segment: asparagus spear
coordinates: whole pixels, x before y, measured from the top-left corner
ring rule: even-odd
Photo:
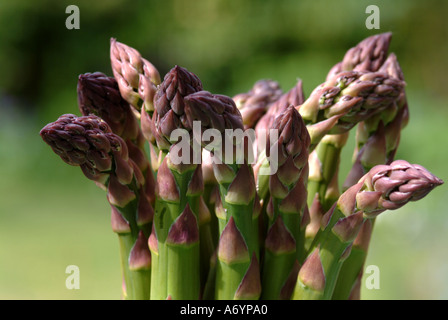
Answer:
[[[310,171],[307,188],[308,197],[307,198],[307,203],[310,209],[310,221],[305,230],[305,239],[307,247],[315,236],[323,214],[329,210],[334,202],[339,198],[338,175],[339,165],[341,152],[347,141],[348,137],[348,132],[343,134],[325,135],[316,148],[310,155],[309,160]]]
[[[146,195],[151,199],[151,203],[154,204],[155,192],[155,179],[152,171],[150,168],[150,162],[146,154],[144,143],[144,138],[137,119],[128,102],[122,98],[115,78],[106,75],[100,72],[82,74],[79,76],[77,89],[78,95],[78,104],[82,115],[86,116],[92,114],[96,115],[105,121],[111,128],[112,132],[120,136],[126,142],[130,157],[138,166],[145,178],[145,187]]]
[[[157,176],[158,202],[156,206],[154,221],[155,225],[153,236],[157,242],[157,246],[151,246],[151,250],[157,264],[153,274],[156,280],[152,282],[151,291],[155,299],[199,299],[201,286],[200,271],[200,258],[205,259],[208,264],[210,257],[204,252],[200,252],[199,238],[199,216],[203,186],[202,172],[200,161],[195,163],[194,159],[193,132],[193,116],[185,105],[185,97],[202,89],[202,85],[198,77],[184,68],[176,66],[165,75],[164,80],[160,85],[154,99],[154,112],[151,120],[154,124],[153,132],[158,148],[166,153],[158,170]],[[187,150],[181,149],[182,141],[171,140],[173,131],[180,128],[185,131],[188,141]],[[186,156],[183,152],[188,152],[191,156]]]
[[[266,238],[262,282],[263,291],[261,299],[279,299],[283,297],[287,298],[292,292],[288,293],[283,290],[296,263],[301,260],[304,251],[303,242],[300,238],[301,233],[300,227],[304,209],[306,205],[306,186],[308,175],[308,150],[310,139],[308,132],[304,123],[296,109],[292,105],[275,119],[272,129],[278,130],[279,139],[275,141],[270,140],[271,136],[268,137],[267,148],[271,154],[275,151],[278,155],[278,170],[269,177],[271,201],[270,210],[268,210],[269,224]]]
[[[143,58],[139,52],[135,49],[117,41],[115,38],[111,38],[110,43],[110,57],[113,74],[118,83],[119,89],[123,98],[131,104],[136,110],[140,110],[144,103],[146,109],[152,109],[152,99],[151,99],[148,91],[152,91],[155,92],[154,86],[160,84],[161,80],[159,72],[150,62]]]
[[[153,171],[157,171],[163,159],[164,154],[157,146],[154,135],[156,131],[152,119],[154,108],[154,99],[158,86],[161,82],[160,74],[153,64],[143,58],[139,52],[135,49],[117,41],[111,37],[110,46],[110,55],[111,65],[114,77],[118,83],[118,87],[122,97],[133,107],[132,109],[141,121],[141,128],[144,138],[149,142],[150,154],[150,161]]]
[[[363,223],[368,219],[372,219],[386,210],[396,210],[410,201],[416,201],[421,199],[437,186],[444,182],[419,165],[414,165],[402,160],[397,160],[388,165],[379,165],[374,167],[356,184],[343,193],[335,204],[325,215],[322,221],[322,226],[311,247],[310,252],[299,272],[296,286],[293,295],[293,299],[331,299],[340,269],[344,260],[349,254],[355,239]]]
[[[255,133],[256,139],[255,143],[256,147],[255,153],[256,157],[256,161],[253,166],[254,173],[256,181],[256,186],[258,194],[264,204],[267,204],[269,200],[269,175],[259,175],[260,168],[261,169],[269,170],[269,162],[266,156],[266,143],[269,131],[272,127],[276,117],[287,109],[291,105],[296,106],[302,104],[305,100],[303,90],[302,81],[299,79],[295,86],[285,93],[276,101],[270,105],[266,113],[260,118],[255,127]]]
[[[40,133],[42,138],[64,162],[74,166],[79,166],[86,177],[107,190],[107,198],[112,208],[112,215],[111,220],[113,231],[118,234],[120,245],[123,277],[124,281],[123,296],[127,299],[149,299],[151,258],[147,243],[153,212],[149,199],[142,190],[144,183],[144,177],[136,163],[129,156],[127,146],[123,139],[114,133],[105,121],[94,115],[78,117],[74,115],[69,114],[61,116],[57,121],[45,126]]]
[[[202,127],[215,129],[216,138],[221,141],[203,145],[213,154],[214,174],[219,185],[219,192],[223,210],[216,210],[219,221],[220,236],[217,253],[218,261],[216,268],[216,299],[257,299],[260,294],[259,264],[258,235],[256,226],[257,216],[254,216],[255,196],[255,184],[252,169],[248,162],[247,153],[249,146],[248,140],[243,137],[240,150],[231,135],[226,138],[229,129],[232,133],[238,130],[242,133],[243,127],[242,117],[232,98],[221,95],[214,95],[204,90],[185,97],[186,106],[188,110],[187,123],[191,123],[193,119],[201,121]]]
[[[302,80],[299,79],[294,87],[287,92],[282,95],[274,102],[268,105],[268,108],[266,112],[258,121],[255,126],[256,138],[257,141],[261,141],[257,145],[257,154],[262,153],[265,149],[265,145],[264,141],[266,141],[269,129],[271,128],[277,116],[282,113],[285,109],[291,105],[296,106],[302,104],[305,100],[305,96],[304,96]]]

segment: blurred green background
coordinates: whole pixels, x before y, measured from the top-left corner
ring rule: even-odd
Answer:
[[[121,287],[117,238],[110,228],[109,210],[104,192],[84,177],[79,169],[64,164],[39,137],[39,129],[65,112],[78,114],[76,91],[77,78],[80,73],[101,71],[111,75],[109,56],[109,39],[113,37],[135,48],[158,68],[162,76],[177,63],[200,76],[206,90],[231,96],[248,91],[254,82],[262,78],[276,79],[285,91],[292,87],[300,77],[303,81],[306,94],[323,81],[328,70],[343,57],[345,51],[366,37],[375,33],[393,31],[390,52],[396,52],[406,78],[411,120],[403,134],[397,157],[422,165],[444,180],[448,181],[448,150],[446,128],[448,121],[447,59],[448,55],[448,2],[411,0],[377,1],[345,0],[341,1],[305,0],[261,1],[257,0],[71,1],[30,0],[10,1],[0,0],[0,7],[0,269],[0,299],[120,299]],[[367,263],[380,268],[380,290],[368,290],[363,286],[362,296],[366,299],[448,299],[448,218],[444,200],[448,198],[447,187],[442,185],[426,198],[396,211],[386,213],[378,218]],[[66,267],[73,264],[80,267],[80,290],[69,290],[65,287]],[[67,30],[65,8],[72,3],[80,8],[80,30]],[[367,30],[365,8],[372,3],[380,8],[380,30]],[[344,150],[343,173],[349,169],[352,145]]]

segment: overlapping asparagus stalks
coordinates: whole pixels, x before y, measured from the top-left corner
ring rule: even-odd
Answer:
[[[210,150],[213,156],[213,166],[214,174],[219,185],[219,194],[216,202],[217,208],[215,212],[218,218],[220,236],[218,244],[216,271],[215,295],[216,299],[258,299],[261,292],[259,259],[258,230],[256,203],[255,183],[251,166],[248,162],[248,156],[250,144],[246,138],[235,142],[233,136],[234,131],[242,133],[243,125],[241,115],[232,99],[221,95],[214,95],[207,92],[199,92],[186,97],[187,104],[198,120],[216,130],[220,143],[214,145]],[[229,129],[231,133],[228,137]]]
[[[401,160],[393,162],[400,138],[400,132],[409,120],[403,73],[394,54],[387,54],[392,34],[386,33],[366,38],[348,51],[343,60],[331,69],[326,80],[305,99],[301,79],[289,92],[283,93],[278,83],[271,80],[260,80],[247,92],[230,97],[205,91],[199,77],[177,65],[167,73],[162,81],[156,68],[135,49],[111,39],[110,57],[114,78],[99,72],[80,75],[78,83],[78,105],[83,116],[65,115],[42,129],[41,136],[66,163],[80,167],[85,176],[107,191],[107,197],[112,209],[112,227],[119,237],[123,280],[123,297],[127,299],[336,299],[359,298],[361,276],[375,217],[383,211],[397,209],[409,202],[421,199],[443,182],[423,167]],[[353,168],[346,180],[346,191],[341,195],[338,176],[341,149],[345,146],[349,133],[356,125],[357,131]]]
[[[347,188],[354,184],[354,180],[359,178],[374,166],[380,164],[388,164],[392,162],[399,144],[402,129],[407,123],[409,116],[406,94],[404,88],[398,99],[382,112],[360,124],[357,129],[353,166],[344,183],[344,187]],[[357,295],[351,295],[352,299],[359,298],[360,291],[358,278],[362,277],[363,268],[372,234],[375,220],[373,219],[363,227],[363,231],[356,240],[353,249],[353,253],[344,264],[335,292],[334,299],[347,299],[350,295],[351,290]],[[398,79],[404,80],[403,74],[396,57],[393,52],[379,69]]]
[[[437,186],[443,184],[441,180],[419,165],[412,165],[402,160],[398,160],[388,165],[378,165],[373,168],[356,184],[343,193],[338,200],[323,218],[321,228],[310,249],[310,253],[299,272],[297,283],[293,295],[293,299],[331,299],[338,275],[340,269],[344,260],[349,254],[354,241],[364,221],[374,218],[384,211],[398,209],[410,201],[416,201],[421,199]]]
[[[339,165],[341,152],[347,141],[349,132],[339,134],[328,134],[324,136],[310,156],[310,170],[311,172],[308,187],[308,204],[311,208],[310,213],[310,223],[308,228],[306,237],[308,241],[312,240],[315,235],[316,227],[320,222],[322,216],[332,205],[336,201],[340,194],[340,189],[338,185],[338,179]],[[339,73],[345,71],[378,72],[387,57],[387,53],[390,43],[391,37],[391,33],[383,33],[366,38],[357,45],[347,51],[342,61],[336,64],[329,72],[327,76],[327,81],[333,78]],[[357,182],[368,170],[353,176],[351,185]],[[368,117],[367,119],[376,117],[384,112],[379,111],[372,117]],[[380,70],[394,78],[401,79],[393,76],[384,70]],[[361,121],[358,126],[358,130],[365,122]],[[393,99],[391,105],[397,102]],[[385,110],[390,109],[389,105]],[[381,162],[373,164],[383,164]]]
[[[62,116],[56,121],[45,126],[40,133],[42,138],[64,162],[74,166],[79,166],[86,177],[107,190],[107,197],[112,209],[111,223],[113,231],[118,234],[120,245],[123,280],[123,294],[125,299],[149,299],[151,257],[147,243],[148,236],[150,232],[153,210],[148,198],[144,193],[145,179],[137,164],[129,156],[128,149],[124,140],[114,133],[105,121],[95,115],[78,117],[74,115],[68,114]]]

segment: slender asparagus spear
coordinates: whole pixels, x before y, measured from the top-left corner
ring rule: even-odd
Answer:
[[[347,190],[340,196],[338,201],[325,215],[322,221],[322,227],[315,239],[307,259],[300,269],[296,286],[293,295],[293,299],[331,299],[337,278],[344,259],[349,255],[354,241],[363,223],[368,219],[374,218],[384,211],[398,209],[410,201],[417,201],[426,196],[430,191],[444,182],[419,165],[412,165],[402,160],[397,160],[388,165],[378,165],[371,169],[358,183]]]
[[[303,243],[300,238],[300,227],[304,209],[306,205],[306,185],[308,177],[308,150],[310,139],[308,132],[304,123],[296,109],[292,105],[275,119],[272,129],[278,130],[278,141],[271,141],[271,136],[268,137],[267,149],[271,155],[275,151],[278,155],[278,170],[270,178],[271,210],[268,211],[269,223],[266,239],[262,280],[263,293],[261,299],[278,299],[288,295],[283,289],[297,261],[301,260],[304,250]]]
[[[257,192],[262,202],[267,204],[269,200],[269,175],[259,175],[258,173],[260,169],[269,170],[269,162],[266,156],[266,143],[269,131],[272,127],[276,117],[287,109],[291,105],[296,106],[301,104],[305,101],[302,83],[299,79],[295,86],[281,96],[279,99],[269,106],[268,110],[265,115],[263,115],[257,123],[255,128],[256,140],[254,143],[256,144],[256,161],[253,167],[256,183]]]
[[[43,139],[63,161],[71,165],[80,167],[85,176],[107,190],[107,198],[112,208],[112,227],[119,237],[124,285],[123,297],[127,299],[149,299],[151,257],[147,244],[153,212],[149,199],[142,190],[144,183],[144,177],[135,162],[129,158],[127,146],[123,139],[114,133],[105,121],[95,115],[78,117],[74,115],[69,114],[61,116],[57,121],[45,126],[40,133]]]
[[[122,97],[131,105],[134,112],[141,120],[141,128],[145,139],[149,142],[150,154],[150,161],[153,171],[157,171],[163,159],[164,154],[157,146],[154,135],[156,134],[152,117],[154,109],[154,97],[157,91],[157,87],[161,82],[160,74],[153,64],[143,58],[139,52],[135,49],[117,41],[111,37],[110,48],[110,57],[113,74],[118,84],[118,87]]]
[[[151,246],[152,253],[156,257],[157,265],[154,275],[155,280],[151,289],[155,299],[199,299],[201,294],[200,259],[204,259],[208,265],[212,253],[200,252],[199,214],[201,209],[201,196],[203,192],[203,181],[200,161],[194,161],[196,156],[193,138],[193,121],[194,117],[186,106],[184,100],[187,95],[202,90],[202,85],[198,77],[183,68],[176,66],[167,74],[159,87],[154,100],[154,111],[152,120],[154,124],[153,132],[158,148],[166,153],[158,169],[157,180],[158,196],[160,200],[156,206],[154,236],[157,241],[157,246]],[[183,129],[181,139],[173,138],[172,134],[177,129]],[[183,138],[188,139],[185,149]],[[199,158],[201,155],[201,146],[199,145]]]
[[[243,134],[243,124],[241,115],[232,99],[222,95],[214,95],[204,90],[185,97],[186,107],[188,116],[187,123],[191,123],[193,119],[201,121],[202,127],[215,129],[215,135],[211,138],[220,140],[207,145],[213,156],[214,174],[219,185],[223,216],[220,210],[216,210],[219,222],[220,236],[217,255],[218,261],[216,272],[216,299],[257,299],[260,294],[258,236],[256,221],[258,216],[254,216],[255,184],[252,169],[248,162],[249,143],[245,137],[237,140],[241,147],[235,145],[233,133],[238,132]]]

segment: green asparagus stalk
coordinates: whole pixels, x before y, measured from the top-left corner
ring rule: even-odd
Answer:
[[[69,114],[61,116],[57,121],[45,126],[40,133],[42,138],[64,162],[74,166],[79,166],[86,177],[107,191],[107,198],[112,208],[111,227],[118,235],[120,246],[123,278],[124,282],[123,295],[124,299],[150,299],[151,263],[151,256],[147,244],[153,213],[153,209],[149,200],[144,191],[143,186],[145,182],[144,177],[136,163],[129,157],[127,145],[124,140],[114,133],[105,121],[94,115],[78,117],[74,115]]]
[[[201,259],[209,262],[210,256],[200,250],[200,211],[204,209],[201,203],[201,198],[204,188],[200,161],[194,162],[195,148],[193,138],[193,123],[195,117],[186,106],[184,100],[189,94],[202,90],[202,85],[198,77],[184,68],[175,66],[164,78],[158,89],[154,99],[154,112],[151,120],[154,125],[152,132],[158,148],[166,153],[157,172],[158,202],[155,209],[153,240],[151,251],[156,258],[157,266],[153,274],[155,280],[151,289],[151,293],[155,299],[199,299],[201,294]],[[183,148],[183,139],[172,138],[172,133],[177,129],[183,129],[187,139],[187,149]]]
[[[272,129],[277,130],[279,137],[277,141],[271,141],[271,135],[268,136],[267,149],[271,155],[274,152],[278,154],[278,170],[269,177],[271,201],[268,212],[269,221],[264,254],[264,262],[262,278],[262,286],[263,290],[261,298],[270,300],[284,298],[289,299],[291,292],[285,292],[284,287],[288,285],[287,281],[297,262],[301,260],[305,251],[300,236],[301,232],[300,228],[306,203],[306,185],[308,177],[308,151],[310,140],[308,132],[304,123],[296,109],[292,105],[275,119]]]
[[[325,215],[322,221],[321,229],[314,240],[307,258],[299,272],[296,286],[293,295],[293,299],[321,299],[326,300],[331,299],[341,266],[345,258],[349,255],[355,239],[365,221],[374,218],[386,210],[396,210],[410,201],[416,201],[421,199],[437,186],[444,182],[419,165],[412,165],[402,160],[397,160],[388,165],[379,165],[374,167],[356,184],[343,193],[335,204]]]
[[[187,116],[201,122],[202,128],[212,128],[217,135],[214,139],[220,139],[219,143],[214,140],[209,144],[203,142],[206,148],[211,152],[213,157],[214,175],[219,185],[219,198],[215,212],[219,221],[220,235],[217,254],[215,299],[257,299],[261,291],[259,275],[259,260],[257,222],[257,217],[254,213],[255,201],[255,184],[251,165],[248,164],[248,151],[250,143],[243,137],[240,150],[235,143],[232,135],[226,136],[229,129],[233,133],[238,130],[242,133],[243,129],[242,117],[234,102],[231,98],[221,95],[214,95],[204,90],[185,97]],[[191,123],[188,118],[186,123]],[[222,210],[218,207],[220,203]]]
[[[338,175],[341,152],[347,141],[348,137],[348,132],[343,134],[326,135],[319,143],[314,151],[310,154],[309,163],[310,170],[307,188],[307,203],[310,209],[310,221],[305,230],[305,236],[306,247],[311,243],[317,232],[323,214],[329,210],[334,202],[339,198]]]

